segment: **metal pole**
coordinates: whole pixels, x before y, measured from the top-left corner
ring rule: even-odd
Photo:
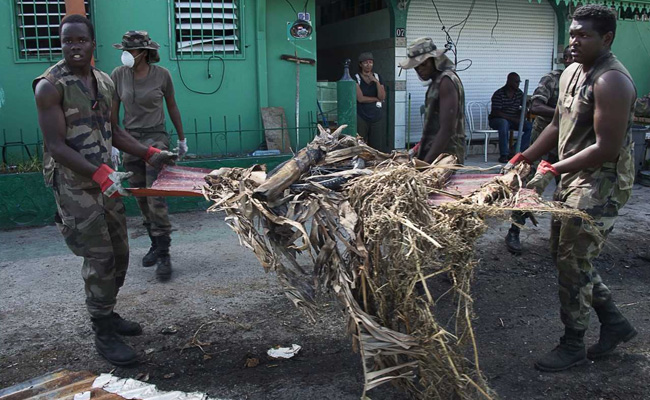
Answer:
[[[407,133],[407,141],[406,146],[405,146],[407,150],[410,149],[410,129],[411,123],[410,125],[411,119],[411,93],[408,94],[407,117],[407,125],[406,129]]]
[[[521,140],[523,135],[524,117],[525,119],[527,101],[528,95],[527,93],[529,84],[529,80],[526,78],[523,94],[520,116],[518,131],[519,133],[516,144],[515,152],[518,153],[521,151]]]

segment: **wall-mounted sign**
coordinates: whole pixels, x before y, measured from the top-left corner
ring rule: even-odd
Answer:
[[[405,28],[396,28],[396,37],[405,37]]]

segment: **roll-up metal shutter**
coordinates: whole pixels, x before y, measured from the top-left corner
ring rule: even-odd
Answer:
[[[494,1],[477,0],[470,16],[457,44],[458,60],[472,59],[471,68],[458,72],[465,89],[466,102],[474,101],[489,102],[492,95],[496,90],[504,85],[508,72],[517,72],[522,80],[521,88],[523,91],[525,78],[530,81],[528,94],[532,94],[542,76],[552,70],[555,51],[557,24],[554,10],[547,1],[537,2],[529,2],[525,0],[497,0],[499,21],[492,37],[491,32],[497,18],[497,12]],[[431,0],[412,0],[409,6],[406,32],[408,44],[422,36],[431,37],[438,48],[443,48],[446,42],[445,35]],[[421,135],[420,105],[424,104],[426,89],[422,84],[414,70],[407,70],[406,74],[407,86],[407,95],[411,93],[410,127],[410,142],[417,142]],[[471,5],[471,0],[439,0],[435,2],[444,25],[448,28],[464,19]],[[457,26],[450,31],[452,37],[455,42],[461,26]],[[457,69],[461,70],[470,64],[467,62],[459,62]],[[453,53],[447,52],[448,56],[453,60]]]

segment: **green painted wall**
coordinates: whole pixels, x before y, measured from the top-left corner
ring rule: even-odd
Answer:
[[[161,65],[171,71],[175,86],[177,99],[191,152],[202,155],[217,154],[235,154],[253,151],[263,140],[259,106],[284,107],[292,141],[295,145],[295,104],[296,64],[280,60],[280,55],[297,53],[299,57],[316,58],[316,36],[312,40],[299,42],[296,46],[286,38],[286,24],[297,19],[291,8],[285,1],[265,0],[241,0],[244,29],[242,43],[245,53],[245,59],[225,59],[225,78],[221,89],[214,95],[201,95],[193,93],[181,83],[180,72],[189,88],[200,91],[211,91],[217,87],[223,71],[222,64],[217,58],[210,61],[211,79],[207,76],[208,60],[175,61],[170,58],[169,17],[169,2],[161,0],[91,0],[98,44],[96,66],[109,74],[120,62],[120,52],[110,45],[120,41],[123,32],[133,29],[147,30],[153,39],[161,45]],[[0,0],[0,88],[4,94],[4,103],[0,109],[0,145],[4,143],[2,133],[5,132],[7,141],[18,141],[22,129],[24,143],[36,143],[39,137],[31,81],[53,63],[35,62],[14,62],[15,37],[13,30],[12,0]],[[316,67],[302,65],[300,73],[300,127],[309,127],[308,114],[316,112]],[[304,146],[311,138],[311,132],[306,129],[301,131],[300,146]],[[314,13],[314,2],[308,2],[307,12]],[[208,131],[223,131],[227,128],[229,132],[209,135]],[[240,141],[240,116],[242,132]]]
[[[650,92],[650,74],[648,68],[650,64],[650,22],[630,21],[619,21],[617,25],[617,31],[612,50],[613,52],[626,67],[631,74],[635,82],[637,88],[638,98]]]

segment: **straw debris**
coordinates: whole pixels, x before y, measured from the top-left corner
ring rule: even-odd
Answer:
[[[351,137],[340,135],[340,129],[331,134],[319,127],[320,134],[293,158],[266,175],[262,167],[218,169],[206,177],[205,196],[214,203],[208,211],[226,211],[226,221],[239,237],[240,243],[253,251],[266,271],[275,271],[288,298],[312,319],[318,311],[317,293],[332,292],[344,307],[354,347],[361,354],[364,373],[364,393],[386,382],[396,383],[417,399],[496,399],[481,372],[476,341],[472,327],[474,315],[471,293],[473,272],[477,262],[473,257],[475,241],[487,230],[486,217],[508,218],[510,210],[552,213],[559,218],[584,217],[580,212],[542,199],[533,191],[522,189],[522,182],[531,170],[524,163],[505,175],[495,177],[470,194],[438,206],[431,205],[431,193],[446,193],[445,186],[454,171],[462,168],[453,156],[442,155],[430,165],[410,158],[405,152],[382,153]]]

